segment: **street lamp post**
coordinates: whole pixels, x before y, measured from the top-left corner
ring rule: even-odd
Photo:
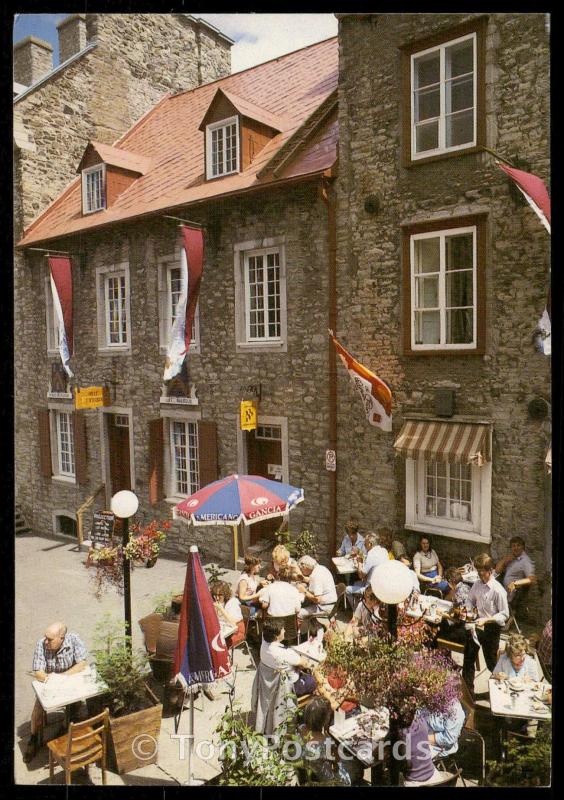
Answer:
[[[122,520],[123,524],[122,547],[125,548],[129,540],[129,518],[135,514],[139,505],[138,497],[132,492],[128,490],[123,490],[116,493],[111,500],[111,509],[114,514]],[[126,636],[131,637],[132,631],[131,597],[130,574],[130,564],[124,553],[123,558],[124,611],[124,615],[126,626]],[[131,652],[131,638],[128,638],[128,646]]]

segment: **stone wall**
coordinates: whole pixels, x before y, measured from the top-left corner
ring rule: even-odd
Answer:
[[[340,523],[353,509],[362,515],[368,528],[387,523],[401,532],[405,519],[405,464],[394,455],[393,444],[407,411],[434,414],[434,389],[447,386],[456,389],[456,413],[488,417],[493,420],[492,554],[505,553],[511,534],[522,534],[542,576],[551,571],[544,554],[544,460],[550,437],[550,424],[529,419],[526,406],[535,395],[550,399],[550,360],[534,351],[532,335],[545,303],[549,284],[549,237],[529,207],[515,201],[508,180],[488,153],[468,154],[404,168],[401,164],[401,76],[399,46],[478,15],[396,14],[364,17],[346,16],[340,23],[338,273],[338,332],[350,351],[390,385],[394,399],[392,435],[370,427],[342,369],[339,373],[338,495]],[[486,355],[412,356],[403,355],[401,224],[434,218],[437,214],[457,216],[474,212],[487,209]],[[544,14],[491,14],[488,21],[486,66],[487,146],[509,159],[527,159],[531,171],[549,182],[549,46]],[[436,547],[449,564],[485,548],[478,544],[437,536]],[[364,198],[374,192],[383,199],[378,215],[365,213]],[[416,534],[406,537],[413,547]]]
[[[328,428],[327,399],[327,212],[314,187],[264,193],[260,198],[218,202],[209,212],[192,209],[185,214],[208,228],[200,302],[201,354],[189,355],[189,375],[196,388],[200,405],[188,408],[201,411],[202,418],[217,422],[219,471],[220,477],[238,471],[237,433],[241,384],[261,382],[262,395],[258,414],[288,418],[289,482],[305,489],[305,501],[291,515],[291,530],[298,531],[305,525],[319,534],[323,549],[327,539],[328,479],[324,465]],[[86,251],[86,266],[75,271],[75,353],[72,362],[76,385],[97,385],[112,381],[112,404],[133,409],[135,490],[140,500],[140,512],[146,519],[170,517],[171,505],[164,501],[151,508],[148,497],[149,421],[159,416],[164,356],[159,351],[157,260],[174,252],[179,231],[175,223],[158,220],[118,227],[81,237]],[[81,487],[41,477],[35,407],[46,407],[51,360],[47,358],[43,284],[47,267],[41,256],[29,254],[26,268],[30,283],[23,320],[31,337],[27,359],[18,363],[19,380],[26,388],[26,403],[19,416],[26,428],[18,436],[27,443],[17,461],[17,480],[24,488],[26,519],[36,533],[49,534],[52,530],[52,508],[76,509],[103,481],[99,411],[86,412],[89,483]],[[278,236],[284,237],[287,269],[288,353],[237,353],[235,343],[234,243]],[[101,356],[97,348],[95,267],[124,260],[130,264],[132,349],[130,355]],[[193,534],[184,522],[174,522],[164,552],[183,557],[192,543],[198,544],[205,556],[232,565],[231,528],[198,528]],[[61,241],[55,247],[72,248],[72,243]],[[93,508],[105,507],[101,497]]]

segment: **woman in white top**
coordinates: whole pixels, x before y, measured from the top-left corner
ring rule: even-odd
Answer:
[[[448,590],[449,586],[443,575],[443,567],[435,550],[433,549],[430,537],[426,535],[422,535],[419,540],[418,548],[413,558],[413,566],[418,579],[421,584],[423,589],[430,587],[438,589],[444,592]]]
[[[223,619],[228,625],[237,627],[237,631],[226,638],[226,643],[229,648],[238,644],[245,638],[245,625],[239,601],[236,597],[232,597],[230,585],[223,581],[214,581],[210,586],[210,590],[220,622]]]
[[[258,575],[262,565],[260,559],[247,553],[244,560],[245,568],[238,580],[236,591],[236,595],[240,602],[248,606],[250,610],[250,616],[253,617],[257,614],[257,603],[259,596],[259,591],[263,586],[267,585],[267,581],[260,578]]]
[[[528,654],[528,642],[526,638],[520,635],[516,634],[509,637],[504,651],[500,656],[494,668],[494,672],[493,677],[501,680],[510,679],[521,679],[525,682],[538,682],[540,679],[537,664],[532,656]]]

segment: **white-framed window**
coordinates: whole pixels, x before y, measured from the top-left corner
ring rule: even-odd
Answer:
[[[427,461],[420,459],[406,459],[406,527],[414,530],[476,541],[489,542],[491,538],[491,482],[492,466],[490,461],[480,466]]]
[[[178,248],[174,255],[161,258],[159,262],[159,339],[161,353],[166,353],[168,348],[169,340],[173,325],[176,318],[179,300],[183,290],[182,281],[182,272],[180,266],[180,253]],[[200,353],[200,314],[198,301],[196,308],[191,330],[190,353]]]
[[[192,412],[169,410],[161,415],[165,419],[164,442],[164,472],[165,492],[168,499],[181,498],[189,496],[200,488],[199,481],[200,468],[199,463],[199,450],[198,421],[201,416],[200,412]]]
[[[59,352],[59,331],[53,304],[53,300],[50,277],[45,278],[46,321],[47,341],[47,350],[48,354],[55,354]]]
[[[285,249],[283,236],[238,244],[234,246],[235,266],[235,315],[237,350],[242,351],[252,349],[275,352],[287,352],[287,314]]]
[[[65,482],[75,483],[76,477],[73,419],[73,411],[70,405],[50,405],[49,410],[51,449],[52,469],[53,478]]]
[[[98,307],[98,349],[103,352],[122,352],[129,351],[131,347],[130,312],[130,293],[129,266],[127,262],[109,267],[99,267],[96,271]]]
[[[239,118],[235,116],[206,126],[206,152],[207,180],[240,171],[239,170]]]
[[[84,214],[89,214],[104,209],[106,205],[105,191],[106,181],[106,173],[105,164],[101,163],[82,171],[82,205]]]
[[[411,306],[411,347],[413,351],[422,350],[451,349],[456,350],[475,349],[477,345],[477,240],[476,225],[414,234],[410,238]]]
[[[474,32],[411,55],[411,159],[415,160],[475,146],[477,142],[477,34]]]

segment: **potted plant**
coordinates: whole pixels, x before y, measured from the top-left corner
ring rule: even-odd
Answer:
[[[95,569],[91,575],[91,580],[95,596],[99,599],[103,593],[109,589],[115,589],[119,594],[123,594],[123,550],[121,545],[110,545],[99,548],[90,548],[85,564],[87,568]]]
[[[164,531],[171,527],[168,521],[159,522],[153,519],[148,525],[142,525],[138,523],[131,526],[128,542],[124,549],[124,556],[137,565],[144,565],[148,567],[154,566],[158,557],[161,545],[166,539],[166,535]]]
[[[114,759],[117,772],[121,774],[156,762],[158,754],[157,747],[152,755],[146,751],[139,753],[134,745],[135,738],[144,735],[158,742],[161,727],[162,705],[151,691],[146,682],[147,674],[147,660],[144,652],[131,650],[131,639],[125,632],[125,625],[112,619],[109,615],[105,615],[95,628],[95,645],[93,652],[95,659],[97,678],[107,686],[107,699],[104,703],[110,708],[110,757]]]

